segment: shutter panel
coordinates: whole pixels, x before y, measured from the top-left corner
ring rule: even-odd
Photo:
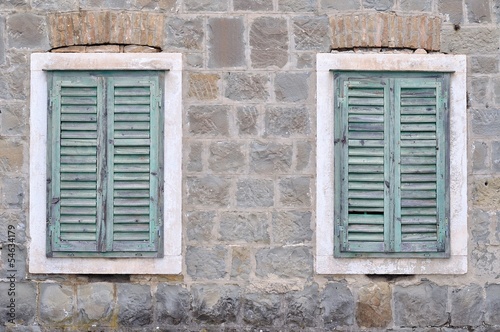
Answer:
[[[445,128],[446,119],[445,102],[448,98],[446,90],[440,80],[430,78],[422,79],[399,79],[396,83],[396,112],[399,116],[400,134],[399,140],[400,170],[398,180],[400,184],[400,189],[396,196],[398,197],[395,208],[396,219],[395,220],[396,250],[404,252],[437,252],[445,250],[446,210],[446,146],[447,142]]]
[[[63,255],[73,255],[79,251],[96,252],[99,235],[101,222],[97,217],[100,210],[101,202],[97,194],[99,165],[98,160],[99,118],[102,112],[102,85],[97,78],[79,76],[75,77],[54,73],[52,79],[50,99],[49,132],[49,149],[51,176],[49,188],[49,230],[50,238],[49,255],[59,256],[58,252],[70,252]]]
[[[159,162],[161,155],[160,141],[159,137],[161,125],[159,107],[160,98],[159,87],[159,76],[121,77],[110,78],[108,82],[108,109],[109,133],[108,158],[109,170],[108,187],[112,189],[108,193],[108,246],[115,252],[131,252],[131,256],[136,252],[154,252],[158,250],[160,194],[159,185]]]
[[[388,203],[387,197],[388,189],[384,184],[389,171],[387,159],[389,146],[386,137],[389,124],[388,99],[389,88],[383,80],[366,78],[361,80],[338,80],[340,102],[335,110],[335,119],[337,126],[335,141],[336,169],[340,169],[336,182],[337,205],[336,209],[340,251],[351,252],[384,252],[388,239],[388,234],[385,230],[388,222],[388,215],[384,214]]]

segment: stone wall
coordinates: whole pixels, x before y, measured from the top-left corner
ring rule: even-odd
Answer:
[[[500,75],[498,69],[500,38],[500,0],[123,0],[0,0],[0,271],[0,331],[216,331],[359,330],[382,331],[495,331],[500,329],[500,141]],[[29,55],[33,52],[58,51],[124,51],[126,45],[138,45],[152,51],[180,52],[184,54],[183,274],[153,276],[143,275],[34,275],[27,273],[26,235],[28,208]],[[315,241],[315,54],[330,51],[332,45],[351,52],[351,47],[368,47],[375,52],[394,47],[396,52],[413,52],[416,48],[468,55],[469,173],[469,271],[466,275],[448,276],[415,275],[407,276],[326,276],[313,273]],[[340,36],[338,18],[358,14],[362,17],[393,17],[393,12],[402,17],[432,18],[432,42],[417,44],[368,44],[334,45]],[[67,30],[68,18],[94,24],[96,30]],[[8,325],[10,290],[15,286],[16,325]],[[111,29],[118,26],[130,32],[130,39],[113,35]],[[15,243],[15,272],[11,272],[8,247]],[[135,26],[154,33],[142,36],[134,35]],[[102,31],[91,40],[81,37],[93,31]],[[121,17],[112,25],[111,17]]]

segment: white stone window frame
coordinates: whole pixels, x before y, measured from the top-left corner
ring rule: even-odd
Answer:
[[[331,54],[317,54],[317,162],[316,207],[316,243],[315,272],[320,274],[467,274],[467,248],[468,240],[467,217],[467,131],[466,108],[466,55],[426,54],[377,54],[329,53]],[[375,71],[450,72],[450,149],[450,258],[334,258],[334,143],[334,71]]]
[[[35,53],[31,55],[30,112],[30,149],[29,210],[28,269],[30,273],[85,274],[180,274],[182,270],[182,113],[182,55],[177,53],[136,53],[132,54],[114,53],[77,53],[69,54],[47,53]],[[49,70],[156,70],[165,72],[163,109],[164,113],[164,219],[163,224],[164,234],[159,238],[163,242],[164,254],[163,258],[46,258],[47,178],[47,140],[48,94],[47,75]]]

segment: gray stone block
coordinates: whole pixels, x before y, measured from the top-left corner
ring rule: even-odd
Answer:
[[[3,222],[0,225],[0,243],[5,242],[6,244],[9,238],[13,238],[14,243],[25,243],[26,239],[26,215],[24,211],[22,211],[11,209],[4,211],[0,211],[0,218]],[[13,234],[8,232],[10,231],[15,233]],[[14,229],[11,228],[13,225]]]
[[[209,169],[216,173],[241,173],[245,168],[246,163],[246,158],[243,152],[243,144],[230,141],[219,141],[211,144],[209,148],[209,154],[208,161]]]
[[[312,284],[312,285],[304,287],[304,290],[296,292],[291,292],[286,295],[285,298],[287,306],[285,317],[285,323],[287,327],[296,326],[297,328],[314,327],[318,325],[318,317],[320,314],[318,284]]]
[[[491,155],[492,163],[492,167],[495,172],[500,172],[500,142],[496,141],[492,142],[492,150]]]
[[[7,275],[4,282],[0,282],[0,322],[7,323],[7,322],[22,325],[32,325],[34,322],[36,314],[36,302],[37,292],[35,283],[30,283],[20,282],[15,278],[11,278]],[[4,244],[4,250],[6,247]]]
[[[462,288],[453,290],[451,297],[451,302],[452,306],[451,313],[451,326],[477,326],[482,325],[484,306],[483,288],[476,284],[472,284]]]
[[[32,8],[39,10],[43,10],[52,11],[56,10],[59,11],[77,11],[79,8],[78,4],[78,0],[32,0],[31,4]]]
[[[500,22],[500,0],[494,0],[493,3],[493,14],[495,18],[496,16],[496,22]]]
[[[191,303],[191,295],[187,289],[179,285],[171,285],[162,283],[158,285],[156,295],[156,303],[157,319],[158,323],[163,324],[176,325],[189,323],[189,314]]]
[[[206,242],[210,241],[213,237],[212,231],[213,231],[215,220],[215,211],[191,211],[186,214],[187,221],[186,230],[187,237],[189,241],[198,242],[196,243]]]
[[[50,49],[48,37],[46,17],[36,15],[29,13],[16,13],[18,14],[13,14],[7,17],[6,26],[7,26],[8,46],[14,48],[19,48],[33,50],[42,50],[44,51]]]
[[[24,199],[26,195],[23,186],[23,180],[18,178],[14,178],[8,177],[10,178],[5,178],[2,182],[2,196],[4,204],[9,208],[21,208],[23,205]]]
[[[441,36],[441,51],[445,53],[464,54],[483,54],[494,53],[498,50],[500,41],[500,31],[497,30],[488,26],[465,26],[456,31],[450,27],[443,28]]]
[[[236,67],[240,67],[245,65],[245,49],[244,24],[242,18],[212,18],[208,20],[208,51],[208,66],[211,68]]]
[[[237,107],[236,119],[236,123],[238,130],[239,135],[254,135],[258,133],[258,124],[259,114],[257,108],[254,106],[245,106],[241,107]]]
[[[477,208],[471,210],[470,216],[470,220],[472,223],[471,231],[470,232],[472,236],[472,242],[478,243],[485,244],[489,242],[489,238],[490,234],[489,227],[491,223],[490,218],[488,212]]]
[[[191,289],[193,296],[193,313],[195,320],[202,323],[213,324],[231,323],[236,321],[241,307],[240,292],[239,287],[231,285],[193,285]]]
[[[266,0],[254,0],[250,1],[246,0],[233,0],[233,4],[234,10],[239,11],[250,11],[254,12],[259,11],[269,11],[273,10],[273,5],[272,1]]]
[[[271,142],[253,141],[250,146],[250,167],[253,172],[261,174],[287,172],[291,169],[293,149],[291,145]]]
[[[226,261],[227,249],[221,246],[217,246],[213,248],[201,247],[187,246],[186,259],[187,272],[194,280],[205,279],[220,279],[225,277],[227,273],[226,270]]]
[[[447,286],[439,286],[430,282],[426,282],[419,285],[414,285],[406,287],[396,286],[394,292],[395,325],[404,326],[408,327],[417,326],[440,326],[446,323],[448,319],[448,313],[446,312],[447,300]]]
[[[482,23],[491,22],[491,15],[490,6],[488,2],[477,0],[465,0],[465,7],[467,11],[467,15],[469,23]]]
[[[313,167],[314,167],[314,161],[312,160],[313,152],[313,145],[309,142],[305,142],[301,141],[296,143],[296,170],[298,171],[302,171],[307,170]]]
[[[490,284],[485,287],[486,298],[485,303],[485,309],[484,322],[489,325],[500,325],[500,284]]]
[[[468,101],[469,107],[474,108],[489,108],[492,99],[491,96],[491,80],[487,77],[470,77],[470,85],[468,91]],[[499,98],[494,100],[496,101],[500,101],[500,98]]]
[[[309,94],[309,81],[310,73],[278,73],[275,78],[275,93],[277,101],[290,102],[307,101]]]
[[[472,266],[475,275],[479,276],[483,276],[491,278],[495,278],[497,276],[500,269],[500,261],[498,257],[497,247],[495,246],[474,243],[470,257],[470,266]]]
[[[276,294],[258,293],[252,293],[250,294],[245,294],[242,299],[243,305],[243,321],[253,326],[269,326],[278,325],[282,320],[283,314],[280,309],[281,305],[281,296]]]
[[[341,11],[352,10],[357,10],[361,8],[361,5],[360,0],[340,1],[342,0],[321,0],[321,5],[322,9],[332,9]]]
[[[176,48],[184,50],[202,50],[204,37],[203,20],[200,18],[189,18],[185,19],[177,17],[168,17],[166,21],[166,37],[165,43],[168,48]]]
[[[23,51],[10,48],[9,53],[9,66],[0,71],[0,94],[3,99],[16,99],[21,101],[27,99],[29,88],[29,82],[31,81],[25,78],[30,76],[29,65],[29,56]]]
[[[272,215],[273,240],[278,243],[283,244],[295,244],[309,242],[312,240],[311,218],[311,212],[297,211],[275,211]]]
[[[495,105],[500,105],[500,78],[496,78],[496,77],[492,79],[492,83],[494,101]]]
[[[448,21],[454,24],[458,24],[463,22],[463,10],[461,1],[453,0],[438,0],[438,9],[439,13],[444,14]]]
[[[470,56],[469,59],[469,68],[470,73],[479,74],[493,74],[498,72],[498,60],[496,57],[486,56]]]
[[[268,230],[269,226],[267,214],[263,213],[228,212],[221,213],[220,227],[219,229],[220,239],[224,241],[250,243],[260,242],[269,243],[269,235]]]
[[[77,286],[77,301],[78,319],[81,324],[97,323],[105,325],[110,322],[115,307],[114,292],[113,284],[109,283],[101,283],[92,283]]]
[[[5,17],[1,16],[0,17],[0,65],[2,65],[4,64],[6,59],[5,54],[5,49],[6,49],[4,40],[7,39],[3,36],[5,36]],[[2,5],[0,3],[0,9]]]
[[[392,9],[394,5],[394,0],[363,0],[363,5],[364,9],[374,9],[378,11],[386,11]]]
[[[203,177],[189,177],[186,179],[187,187],[187,202],[192,205],[213,206],[223,207],[229,205],[230,197],[230,187],[231,185],[229,179],[218,177],[211,175],[207,175]]]
[[[203,144],[199,142],[188,142],[186,152],[188,153],[187,160],[187,165],[186,167],[188,171],[193,172],[201,172],[203,169],[203,163],[202,156],[203,148]]]
[[[237,206],[241,208],[258,207],[268,207],[273,206],[274,202],[274,186],[272,180],[250,179],[244,179],[237,182],[236,202]]]
[[[481,141],[472,141],[472,166],[474,171],[484,171],[489,169],[488,165],[489,147],[487,142]],[[500,165],[500,159],[499,161],[499,167]],[[493,160],[493,155],[492,158]]]
[[[250,55],[253,68],[263,68],[273,66],[280,68],[284,67],[288,61],[288,32],[286,19],[273,17],[259,17],[252,22],[250,30],[250,45],[251,51]]]
[[[188,121],[189,131],[193,136],[209,137],[228,136],[229,134],[228,106],[214,106],[210,105],[208,106],[191,106],[188,111]]]
[[[500,136],[500,110],[490,110],[472,110],[471,113],[472,122],[471,120],[473,134],[482,137],[496,137]]]
[[[27,260],[27,252],[26,247],[22,244],[18,244],[20,239],[16,234],[15,242],[14,246],[8,246],[7,242],[3,246],[4,250],[0,250],[1,257],[0,262],[2,262],[6,265],[0,266],[0,279],[4,278],[8,278],[13,272],[15,275],[16,281],[20,281],[25,280],[26,276],[27,268],[26,264]],[[12,261],[13,258],[16,261]]]
[[[330,36],[329,21],[327,16],[312,17],[308,16],[293,18],[293,27],[295,47],[296,50],[314,50],[322,52],[329,52],[330,44]],[[349,1],[344,3],[350,3]]]
[[[74,301],[74,291],[73,286],[47,283],[42,283],[40,286],[39,309],[39,313],[41,321],[48,324],[56,324],[60,323],[69,324],[73,321]]]
[[[316,64],[316,55],[312,53],[306,53],[303,52],[295,54],[295,60],[297,69],[310,69],[315,68]]]
[[[280,196],[280,202],[283,206],[296,207],[310,207],[311,203],[311,197],[310,178],[304,177],[291,177],[289,178],[285,178],[280,180],[279,184]]]
[[[355,307],[354,298],[350,290],[344,283],[335,282],[327,284],[321,295],[321,299],[320,306],[325,327],[330,329],[342,326],[348,326],[354,324]]]
[[[116,285],[116,289],[118,302],[118,322],[122,327],[130,328],[145,327],[152,323],[153,319],[153,306],[150,286],[146,285],[134,284],[120,283]]]
[[[422,0],[418,1],[410,0],[401,0],[400,5],[400,9],[404,11],[414,11],[427,12],[431,12],[432,8],[433,0]],[[455,2],[458,7],[460,3]]]
[[[82,9],[91,10],[95,10],[96,8],[119,9],[131,9],[132,4],[132,0],[80,0],[80,5]],[[53,0],[56,1],[58,0]]]
[[[293,278],[306,278],[312,276],[313,270],[313,257],[311,253],[311,248],[307,247],[276,247],[278,248],[264,249],[259,249],[256,254],[256,275],[260,277],[266,278],[272,275],[282,279]]]
[[[278,7],[280,11],[291,12],[310,12],[315,10],[316,8],[316,0],[278,0]]]
[[[185,8],[187,11],[200,12],[219,12],[228,10],[228,0],[185,0],[184,3]]]
[[[298,135],[308,135],[310,132],[310,125],[309,110],[305,107],[297,107],[293,106],[289,107],[284,107],[279,106],[275,107],[267,107],[265,115],[265,131],[266,135],[269,135],[282,137],[286,137]]]
[[[29,1],[27,0],[4,0],[0,2],[0,8],[10,9],[15,8],[20,8],[25,7],[27,6]]]
[[[237,101],[263,101],[269,98],[268,86],[269,82],[269,77],[266,75],[242,73],[229,73],[224,76],[225,93],[225,97]]]
[[[231,280],[248,280],[252,271],[252,259],[253,255],[251,249],[246,247],[242,247],[232,246],[231,269]]]
[[[27,135],[27,112],[26,107],[24,102],[15,102],[11,103],[3,103],[0,109],[0,134],[4,136],[22,136]],[[2,63],[2,48],[1,44],[2,42],[0,39],[0,66]],[[1,31],[2,27],[0,25],[0,37],[1,35]],[[0,18],[0,24],[2,23]]]

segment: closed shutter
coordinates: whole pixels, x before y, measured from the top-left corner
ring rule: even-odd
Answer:
[[[335,166],[335,255],[339,257],[360,256],[386,256],[390,254],[395,256],[426,255],[431,252],[445,251],[447,206],[446,199],[446,121],[445,102],[447,98],[443,75],[422,75],[391,73],[341,73],[335,75],[336,96],[335,101],[335,146],[334,150]]]
[[[86,256],[93,257],[162,256],[159,241],[161,226],[161,178],[160,162],[162,158],[160,102],[160,75],[143,72],[55,72],[51,74],[49,124],[49,167],[51,174],[49,189],[49,231],[48,256]]]

